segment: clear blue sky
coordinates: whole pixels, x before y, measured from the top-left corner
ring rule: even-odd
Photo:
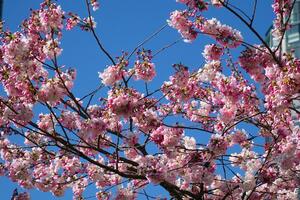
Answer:
[[[170,12],[183,7],[173,0],[100,0],[101,8],[93,14],[97,22],[97,31],[103,44],[113,57],[120,55],[122,50],[130,52],[133,49],[142,41],[153,32],[165,24]],[[100,52],[90,33],[81,31],[77,30],[69,32],[64,32],[64,36],[62,42],[63,52],[59,59],[59,63],[71,67],[76,67],[78,72],[78,76],[75,83],[74,93],[80,97],[97,87],[99,83],[98,71],[103,71],[106,65],[111,64],[107,58]],[[204,36],[199,36],[197,40],[191,44],[181,42],[169,49],[158,55],[154,60],[160,78],[156,78],[150,89],[156,89],[163,80],[167,80],[172,71],[172,64],[180,62],[194,69],[202,65],[203,59],[201,55],[204,45],[213,42]],[[29,8],[37,9],[41,0],[4,0],[3,17],[5,24],[11,31],[17,30],[19,25],[23,19],[29,15]],[[230,25],[240,30],[245,40],[249,43],[259,43],[246,27],[225,10],[222,9],[209,12],[206,16],[211,17],[215,16],[223,23]],[[272,0],[260,0],[258,3],[257,17],[254,24],[260,34],[264,35],[270,26],[273,19],[271,4]],[[176,30],[169,27],[143,47],[150,48],[155,51],[168,44],[175,41],[180,37]],[[75,11],[81,16],[87,16],[84,0],[79,0],[65,1],[59,0],[58,2],[66,12],[71,11]],[[0,199],[6,200],[10,198],[16,184],[12,183],[6,178],[0,177]],[[33,200],[38,199],[48,200],[55,199],[50,193],[47,194],[34,190],[30,192]],[[233,3],[238,3],[246,12],[250,12],[251,0],[232,0]],[[60,199],[71,199],[70,191],[65,197]],[[162,192],[157,189],[157,193]]]

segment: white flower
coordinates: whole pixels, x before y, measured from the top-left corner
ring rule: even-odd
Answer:
[[[185,136],[183,139],[185,148],[188,149],[195,149],[196,147],[196,140],[192,137]]]

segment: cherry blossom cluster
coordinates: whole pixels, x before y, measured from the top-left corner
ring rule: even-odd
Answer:
[[[290,16],[293,6],[293,0],[274,0],[272,6],[276,17],[273,23],[274,28],[273,26],[272,34],[275,39],[280,40],[280,38],[284,36],[285,31],[288,27],[287,20]]]
[[[272,67],[274,63],[274,62],[271,57],[266,51],[266,49],[262,48],[265,50],[261,51],[259,50],[261,49],[258,45],[255,50],[255,48],[249,48],[243,51],[239,58],[240,65],[242,66],[251,77],[254,80],[258,82],[263,83],[264,82],[266,78],[264,74],[264,69],[268,67],[268,66]]]
[[[176,10],[177,11],[172,12],[170,18],[170,20],[168,20],[168,24],[172,27],[178,30],[178,31],[185,40],[185,41],[190,42],[196,39],[197,35],[197,33],[193,28],[193,22],[188,19],[188,12],[184,11],[180,11]]]
[[[176,0],[188,7],[186,10],[172,12],[168,24],[177,30],[186,41],[193,42],[201,32],[215,41],[205,46],[203,52],[203,64],[197,68],[180,63],[173,65],[173,71],[168,80],[163,81],[157,90],[147,86],[159,74],[156,59],[151,50],[135,49],[132,54],[122,53],[121,57],[114,58],[104,51],[112,62],[98,73],[102,83],[100,87],[80,99],[73,93],[77,70],[59,64],[57,58],[63,54],[61,42],[65,29],[71,31],[76,25],[96,36],[96,23],[90,13],[87,18],[71,12],[67,16],[60,6],[51,1],[46,0],[23,22],[21,31],[15,32],[5,31],[1,33],[0,60],[0,80],[5,92],[0,98],[0,174],[19,184],[24,190],[37,189],[44,192],[51,192],[55,197],[63,196],[68,189],[72,190],[74,200],[84,199],[88,195],[87,188],[93,185],[96,189],[94,196],[97,200],[154,198],[155,193],[147,194],[154,187],[160,187],[168,192],[169,196],[178,199],[297,199],[297,190],[300,186],[299,172],[300,168],[300,129],[297,125],[300,115],[293,102],[300,99],[300,60],[287,53],[281,55],[262,45],[250,45],[240,53],[236,62],[231,49],[238,51],[243,39],[239,31],[221,23],[216,18],[208,19],[204,17],[204,11],[209,10],[211,6],[226,8],[227,4],[222,0]],[[292,1],[275,1],[273,6],[276,14],[275,29],[280,32],[282,27],[278,27],[279,14],[288,17]],[[85,0],[89,9],[97,10],[100,6],[97,0]],[[15,200],[30,200],[29,194],[25,192],[14,195]],[[102,96],[96,100],[92,99],[96,94]],[[140,82],[145,83],[145,88],[138,86]],[[98,91],[104,86],[106,91]],[[14,140],[19,136],[24,140]],[[132,59],[135,52],[138,56]],[[96,37],[100,44],[102,40]],[[35,110],[41,110],[39,114]]]
[[[137,79],[141,79],[145,81],[150,81],[156,76],[155,67],[154,63],[151,62],[152,57],[151,52],[149,49],[148,51],[144,50],[142,51],[138,52],[138,58],[136,62],[135,61],[134,70],[135,78]]]
[[[218,45],[214,44],[210,44],[212,45],[206,45],[204,48],[203,56],[204,56],[206,60],[220,60],[220,58],[223,54],[223,48]]]
[[[111,86],[120,81],[125,74],[125,70],[122,68],[125,66],[117,64],[119,65],[113,65],[108,67],[101,73],[99,73],[99,78],[101,78],[103,84],[106,85]]]
[[[183,3],[187,5],[189,7],[191,8],[189,9],[196,9],[194,10],[204,11],[208,9],[208,2],[207,2],[203,0],[177,0],[177,2]]]
[[[190,0],[186,1],[180,1],[181,3],[185,3],[189,8],[188,10],[180,11],[177,10],[171,13],[169,21],[168,19],[168,24],[173,28],[177,29],[186,42],[190,42],[196,39],[198,34],[201,33],[206,34],[210,36],[220,43],[223,47],[235,48],[240,45],[243,41],[243,37],[239,31],[227,25],[221,24],[218,20],[214,18],[210,19],[204,18],[202,12],[208,9],[208,3],[202,0]],[[222,6],[223,1],[212,1],[212,4],[218,7]]]
[[[209,35],[221,44],[222,46],[231,48],[235,48],[239,46],[243,41],[242,35],[241,34],[238,30],[234,29],[230,26],[221,24],[216,18],[208,19],[208,20],[201,18],[197,20],[196,25],[199,29],[199,30],[205,34]]]

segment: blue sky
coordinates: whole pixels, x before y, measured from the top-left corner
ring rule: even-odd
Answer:
[[[100,0],[100,10],[94,13],[97,24],[96,30],[103,44],[113,57],[121,55],[122,50],[130,52],[142,41],[148,36],[165,24],[170,12],[184,7],[172,0]],[[77,29],[73,31],[65,31],[62,42],[63,52],[59,59],[59,64],[69,67],[76,67],[78,74],[73,91],[77,97],[81,97],[85,94],[96,88],[100,83],[97,72],[102,71],[106,66],[111,64],[107,58],[99,50],[91,34]],[[204,61],[201,55],[204,45],[213,42],[205,36],[199,36],[197,40],[191,44],[180,42],[155,57],[153,61],[155,62],[157,71],[160,77],[156,78],[149,86],[150,90],[156,89],[163,81],[168,79],[169,75],[173,72],[172,64],[181,62],[192,69],[197,69]],[[22,20],[29,15],[29,8],[37,9],[41,0],[4,0],[3,17],[6,26],[12,31],[16,31]],[[229,13],[222,9],[214,9],[206,14],[207,17],[216,17],[223,23],[230,25],[240,30],[246,42],[251,43],[259,43],[252,33],[249,33],[248,29]],[[257,16],[254,25],[260,34],[263,36],[271,24],[273,19],[271,4],[272,0],[260,0],[258,4]],[[169,27],[165,29],[156,37],[143,47],[155,51],[179,39],[180,37],[176,30]],[[66,12],[73,11],[83,17],[87,16],[87,12],[85,8],[84,0],[59,0],[58,2]],[[0,177],[0,199],[9,199],[16,185],[12,183],[6,178]],[[34,190],[30,192],[33,199],[37,199],[50,200],[55,198],[50,194],[45,194]],[[232,0],[231,3],[238,3],[240,7],[249,13],[251,10],[251,0]],[[69,191],[66,196],[60,199],[72,199]],[[157,194],[162,191],[156,190]]]

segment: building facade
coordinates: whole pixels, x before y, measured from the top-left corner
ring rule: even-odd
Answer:
[[[282,42],[282,46],[281,47],[283,52],[291,52],[293,49],[295,57],[300,58],[300,0],[296,0],[294,7],[292,11],[290,19],[290,23],[291,27],[287,30]],[[276,40],[272,37],[272,32],[271,34],[272,27],[270,27],[266,34],[266,41],[269,45],[271,47],[275,48],[278,46],[279,42],[280,41]]]

